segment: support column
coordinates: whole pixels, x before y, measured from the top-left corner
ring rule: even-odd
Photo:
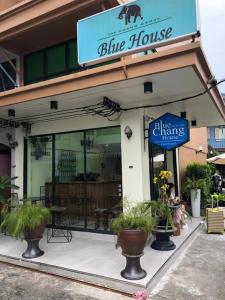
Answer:
[[[123,113],[121,117],[121,140],[122,162],[122,175],[123,193],[123,197],[126,197],[131,203],[150,199],[150,190],[149,167],[149,160],[148,143],[146,139],[145,144],[145,150],[144,147],[144,130],[143,117],[144,115],[143,110],[139,109],[128,112]],[[130,139],[128,139],[124,132],[126,126],[129,126],[132,130],[133,133]]]
[[[12,155],[11,159],[12,169],[11,171],[12,177],[16,176],[18,177],[15,182],[16,185],[19,186],[19,190],[14,191],[17,192],[19,197],[19,199],[23,198],[23,188],[24,168],[24,132],[23,128],[19,127],[20,128],[15,129],[15,136],[14,134],[15,141],[19,142],[18,143],[18,146],[13,149],[12,150],[11,155]]]

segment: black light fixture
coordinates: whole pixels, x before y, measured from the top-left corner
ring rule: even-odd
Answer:
[[[9,109],[8,112],[8,117],[12,117],[15,118],[15,110],[13,109]]]
[[[181,118],[187,119],[186,118],[187,115],[185,111],[181,112],[180,113]]]
[[[144,85],[144,92],[145,94],[149,94],[153,92],[153,86],[152,82],[145,82]]]
[[[58,102],[56,101],[50,101],[50,106],[51,110],[58,110]]]
[[[192,126],[195,127],[197,126],[197,121],[196,120],[192,120],[191,123]]]
[[[131,128],[128,126],[126,126],[124,130],[124,132],[128,139],[130,139],[133,133]]]

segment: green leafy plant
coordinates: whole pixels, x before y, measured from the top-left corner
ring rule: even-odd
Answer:
[[[0,230],[3,232],[7,232],[11,235],[17,239],[23,240],[26,232],[33,229],[39,225],[47,221],[49,214],[49,210],[41,205],[32,203],[32,201],[28,199],[24,199],[22,204],[19,204],[16,208],[9,212],[9,207],[5,206],[2,212],[3,220],[0,226]]]
[[[124,229],[131,230],[142,230],[146,232],[146,233],[150,233],[154,228],[155,224],[154,220],[151,215],[151,213],[149,209],[147,209],[146,204],[143,202],[134,206],[124,207],[124,212],[120,214],[117,218],[113,219],[112,223],[112,227],[113,231],[117,234],[122,230],[126,230]]]
[[[18,178],[19,177],[11,177],[13,178],[6,176],[0,176],[0,202],[1,204],[5,204],[7,201],[8,197],[7,193],[12,189],[17,190],[20,188],[18,186],[12,183],[14,180]]]
[[[213,170],[211,166],[207,164],[193,163],[191,164],[189,164],[186,168],[185,181],[185,185],[189,178],[192,180],[204,180],[204,185],[203,183],[199,183],[201,191],[201,197],[204,201],[205,200],[209,197],[211,190],[212,184],[211,179],[212,173],[213,175]],[[186,192],[186,188],[184,188],[184,192],[186,197],[189,197],[189,191]],[[197,188],[192,188],[195,189]]]
[[[168,204],[159,200],[150,200],[152,201],[145,202],[146,208],[151,210],[152,215],[155,220],[156,220],[158,226],[160,222],[161,221],[162,221],[166,224],[165,225],[166,230],[171,227],[174,228],[173,215],[172,210],[168,205]]]
[[[187,178],[184,185],[184,192],[189,193],[190,193],[191,190],[195,190],[199,189],[203,190],[205,189],[205,185],[206,185],[204,180],[202,179],[196,179],[193,177],[191,178]]]
[[[219,194],[213,193],[215,194],[211,194],[209,199],[207,199],[205,203],[205,207],[217,207],[217,205],[222,206],[224,206],[225,204],[225,195],[223,194]]]

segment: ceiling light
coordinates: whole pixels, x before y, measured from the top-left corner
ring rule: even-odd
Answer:
[[[15,115],[15,110],[13,109],[9,109],[8,112],[8,117],[13,117],[14,119]]]
[[[152,82],[145,82],[144,85],[144,92],[145,94],[149,94],[153,92],[153,87]]]
[[[58,102],[56,101],[50,101],[50,106],[51,110],[58,110]]]

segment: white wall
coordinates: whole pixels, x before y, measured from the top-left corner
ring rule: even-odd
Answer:
[[[146,148],[144,152],[144,141],[143,110],[135,110],[128,112],[124,113],[121,117],[121,137],[122,159],[122,174],[123,192],[123,196],[129,199],[132,203],[140,201],[147,200],[150,198],[150,192],[149,169],[149,162],[148,147],[146,142]],[[132,129],[133,133],[132,137],[129,140],[124,133],[124,130],[127,125]]]

